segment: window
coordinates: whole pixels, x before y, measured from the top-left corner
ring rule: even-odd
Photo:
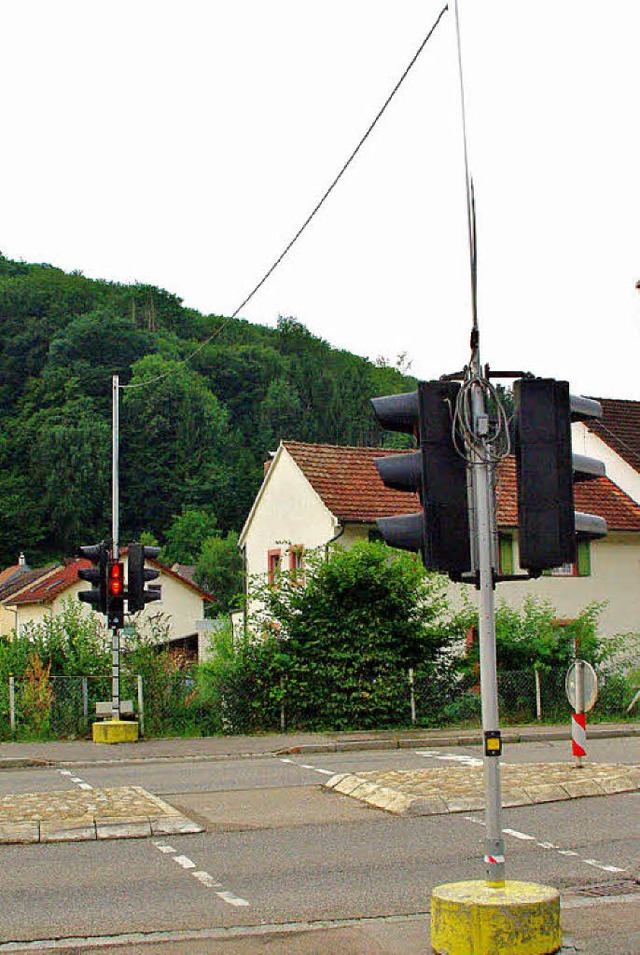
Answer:
[[[279,548],[268,551],[268,582],[269,586],[276,586],[281,572],[282,560],[281,550]]]
[[[591,566],[590,543],[589,539],[578,539],[577,544],[577,555],[575,563],[564,564],[545,573],[554,577],[585,577],[591,575]]]
[[[303,545],[292,545],[289,550],[289,568],[292,582],[304,585],[304,549]]]

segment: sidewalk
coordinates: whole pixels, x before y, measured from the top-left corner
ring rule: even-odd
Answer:
[[[135,762],[145,760],[180,759],[209,760],[232,757],[244,757],[304,753],[343,752],[372,749],[401,749],[419,746],[440,747],[480,745],[482,738],[481,729],[454,729],[449,728],[390,731],[361,731],[330,733],[301,733],[195,738],[142,739],[136,742],[115,744],[97,744],[89,740],[38,742],[0,742],[0,769],[47,765],[88,765],[107,762]],[[535,725],[503,728],[503,743],[570,739],[570,724],[564,725]],[[640,723],[603,723],[588,725],[589,739],[640,736]]]

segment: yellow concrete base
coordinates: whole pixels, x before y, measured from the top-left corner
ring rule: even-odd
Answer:
[[[138,740],[139,730],[139,726],[137,721],[114,720],[97,721],[93,723],[92,729],[93,743],[107,743],[112,744],[126,742],[134,742]]]
[[[503,888],[489,888],[484,881],[468,881],[437,886],[432,892],[431,905],[431,940],[434,953],[438,955],[547,955],[558,951],[562,946],[559,893],[555,888],[527,882],[506,881]]]

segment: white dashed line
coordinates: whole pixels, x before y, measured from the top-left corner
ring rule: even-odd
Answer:
[[[160,852],[165,854],[170,853],[175,853],[176,849],[170,845],[159,843],[154,843],[155,846]]]
[[[187,857],[183,855],[173,856],[175,862],[183,868],[186,869],[196,869],[196,864],[192,860]]]
[[[503,831],[504,834],[510,835],[521,840],[526,841],[535,841],[534,837],[516,830],[505,828]]]
[[[593,867],[609,872],[614,873],[618,873],[626,871],[626,869],[614,866],[601,863],[596,860],[592,859],[582,859],[581,861]]]
[[[469,767],[479,767],[483,766],[483,760],[479,758],[470,756],[466,754],[462,754],[444,753],[436,751],[415,751],[415,755],[427,757],[449,762],[456,762]]]
[[[224,901],[234,906],[249,906],[250,903],[244,899],[234,895],[233,893],[226,891],[219,891],[215,893],[215,894]]]
[[[221,883],[215,881],[215,879],[207,871],[195,871],[190,874],[208,888],[221,888]]]
[[[333,776],[336,774],[334,770],[328,770],[308,764],[299,764],[294,762],[296,761],[286,758],[280,758],[280,761],[306,770],[314,771],[314,772],[328,776]]]
[[[71,771],[61,769],[56,771],[61,775],[69,778],[69,780],[77,785],[80,789],[87,790],[92,790],[93,788],[90,784],[86,783],[82,778],[73,775]]]
[[[213,889],[216,896],[226,903],[237,907],[244,906],[250,906],[249,902],[230,891],[224,890],[221,883],[217,881],[211,874],[203,870],[198,870],[189,872],[200,884],[207,888]],[[184,855],[175,855],[175,848],[165,843],[159,842],[153,842],[153,844],[161,853],[165,854],[172,855],[173,860],[185,870],[196,870],[196,863]]]
[[[538,840],[532,836],[513,829],[506,828],[502,830],[504,835],[510,835],[520,840],[534,842],[536,846],[545,849],[555,851],[562,856],[575,858],[579,861],[583,863],[607,872],[615,873],[619,873],[627,871],[627,869],[605,864],[593,859],[585,859],[581,857],[578,852],[568,849],[562,849],[554,843]],[[471,816],[464,816],[465,820],[477,824],[484,826],[485,824],[483,820],[477,817]]]

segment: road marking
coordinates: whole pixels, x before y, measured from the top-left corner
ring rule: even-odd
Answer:
[[[328,776],[333,776],[337,774],[334,770],[328,770],[308,764],[299,764],[294,762],[296,761],[286,758],[280,758],[281,762],[296,766],[303,769],[314,771],[314,772]]]
[[[456,762],[471,767],[479,767],[483,765],[483,760],[479,758],[470,756],[466,754],[443,753],[436,751],[415,751],[415,755],[427,757],[449,762]]]
[[[234,906],[249,906],[250,903],[244,899],[234,895],[233,893],[226,891],[217,891],[215,894],[224,901]]]
[[[614,866],[601,863],[596,860],[592,859],[581,859],[584,863],[602,870],[608,872],[617,873],[626,871],[626,869],[621,868]]]
[[[215,891],[216,896],[226,903],[238,907],[242,906],[246,907],[250,906],[250,902],[236,895],[232,892],[223,888],[222,883],[218,882],[211,874],[204,870],[196,870],[196,865],[191,859],[183,855],[175,855],[176,849],[168,844],[161,842],[151,842],[162,854],[170,854],[176,863],[186,870],[195,870],[189,872],[200,884]]]
[[[69,778],[69,780],[77,785],[80,789],[87,790],[92,790],[93,788],[90,784],[86,783],[81,777],[75,776],[70,771],[61,769],[56,771],[61,775]]]
[[[196,864],[192,860],[187,857],[183,855],[178,855],[173,857],[174,861],[184,869],[196,869]]]
[[[516,830],[505,828],[502,833],[514,836],[514,837],[524,841],[535,841],[534,837]]]
[[[611,873],[619,873],[628,871],[628,869],[605,864],[593,859],[585,859],[580,856],[578,852],[568,849],[560,849],[556,844],[545,841],[539,841],[534,837],[516,830],[506,828],[502,830],[503,834],[512,836],[521,840],[534,842],[536,846],[545,849],[551,849],[563,856],[576,858],[583,863]],[[466,821],[485,826],[485,822],[480,818],[473,816],[463,816]]]
[[[175,853],[177,850],[173,847],[169,845],[161,843],[155,842],[154,845],[160,852],[165,854],[170,853]]]
[[[221,883],[215,881],[215,879],[208,872],[204,871],[195,871],[190,874],[208,888],[221,888]]]

